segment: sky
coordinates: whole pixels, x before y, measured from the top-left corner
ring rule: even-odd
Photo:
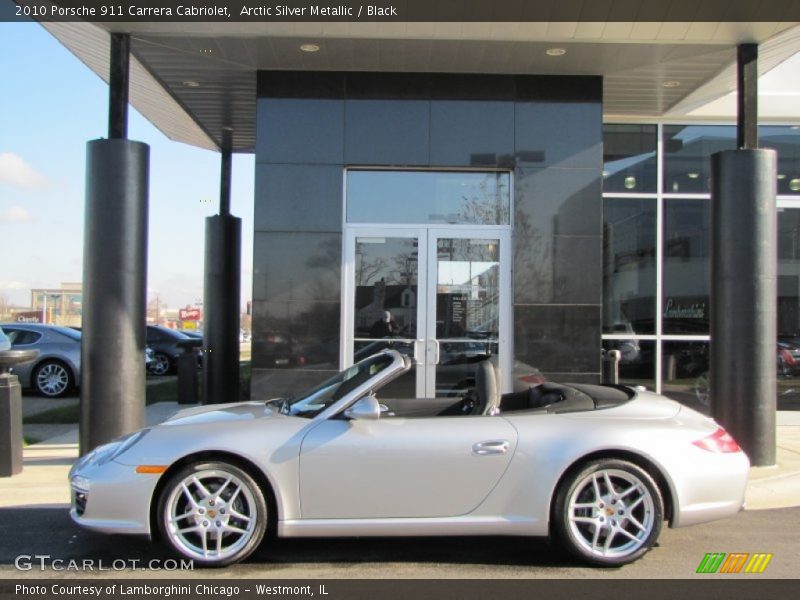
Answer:
[[[19,306],[30,306],[30,288],[58,288],[62,282],[81,282],[82,271],[85,187],[86,141],[107,136],[108,86],[38,24],[0,22],[0,296]],[[157,297],[172,309],[202,302],[205,218],[219,211],[220,154],[169,140],[131,106],[129,113],[129,138],[150,145],[150,165],[148,265],[148,301]],[[242,305],[251,298],[252,276],[253,203],[254,155],[234,155],[232,171],[231,212],[242,219]]]

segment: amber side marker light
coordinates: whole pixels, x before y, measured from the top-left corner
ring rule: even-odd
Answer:
[[[160,474],[165,472],[169,468],[165,465],[140,465],[136,467],[136,473],[145,474]]]
[[[733,437],[723,428],[719,427],[714,433],[704,438],[691,442],[696,446],[707,451],[725,453],[732,453],[741,451],[740,447]]]

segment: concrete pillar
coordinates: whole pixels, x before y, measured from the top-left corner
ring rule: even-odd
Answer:
[[[776,450],[775,423],[776,400],[777,270],[776,155],[773,150],[742,149],[721,152],[712,156],[711,251],[711,321],[710,394],[712,416],[730,432],[746,452],[754,466],[774,465]]]
[[[241,219],[228,215],[216,215],[206,218],[206,246],[205,257],[203,358],[204,390],[202,402],[206,404],[240,401],[239,362],[241,242]]]

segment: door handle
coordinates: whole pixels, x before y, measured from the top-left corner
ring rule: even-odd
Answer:
[[[421,358],[421,356],[424,356],[424,339],[416,339],[413,344],[414,350],[414,364],[422,364],[425,362]]]
[[[510,443],[506,440],[491,440],[474,444],[472,448],[473,453],[480,456],[502,454],[507,453],[510,447]]]
[[[433,352],[433,359],[431,363],[434,366],[439,364],[440,358],[440,342],[436,339],[430,339],[429,341],[432,346]]]

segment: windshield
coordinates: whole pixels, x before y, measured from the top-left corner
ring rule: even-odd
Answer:
[[[342,398],[347,394],[389,366],[394,358],[388,354],[378,354],[364,360],[344,370],[297,399],[285,399],[281,400],[280,410],[282,414],[310,418],[314,417]]]

